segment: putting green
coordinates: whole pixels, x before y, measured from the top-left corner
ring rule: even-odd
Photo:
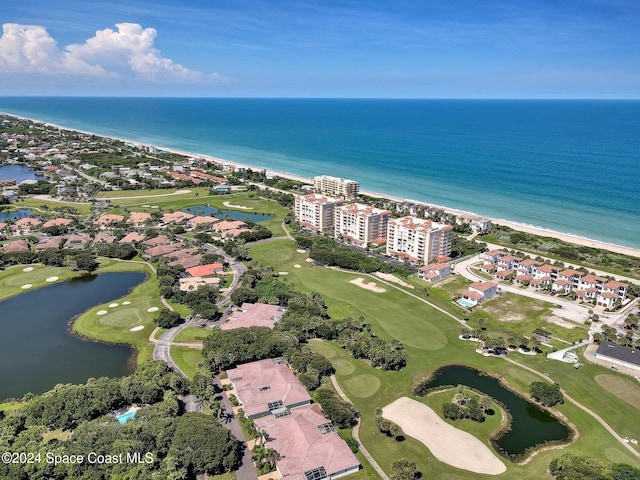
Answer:
[[[124,309],[113,310],[107,315],[102,316],[99,320],[99,324],[115,327],[125,327],[130,328],[146,321],[148,319],[142,315],[138,309],[134,308],[122,308]]]
[[[343,383],[346,390],[351,394],[359,398],[367,398],[375,394],[380,387],[380,380],[375,376],[371,374],[360,374],[346,379]]]
[[[349,375],[354,372],[355,368],[352,362],[346,360],[340,359],[336,359],[332,361],[332,362],[337,374],[342,375]]]
[[[622,400],[635,407],[636,408],[640,409],[640,385],[629,380],[616,375],[606,374],[595,375],[594,379],[599,385],[612,393]]]

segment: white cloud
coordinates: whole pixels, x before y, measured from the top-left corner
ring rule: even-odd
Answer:
[[[29,73],[77,75],[97,77],[138,77],[146,79],[196,80],[223,78],[217,74],[206,75],[201,72],[191,70],[162,56],[154,46],[157,30],[132,23],[116,23],[117,30],[107,29],[97,31],[95,35],[81,44],[72,44],[61,49],[43,26],[23,25],[6,22],[3,26],[3,33],[0,39],[0,73]]]

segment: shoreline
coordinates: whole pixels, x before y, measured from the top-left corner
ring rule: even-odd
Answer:
[[[613,252],[640,258],[640,248],[625,246],[601,240],[594,239],[575,234],[558,231],[539,226],[531,225],[506,219],[492,217],[444,206],[373,191],[361,190],[360,193],[367,196],[380,199],[386,199],[398,202],[408,202],[441,209],[446,213],[458,216],[478,216],[490,219],[495,224],[508,227],[515,230],[540,236],[553,238],[577,245],[606,250]],[[313,184],[313,179],[294,174],[270,169],[266,167],[247,164],[205,154],[191,152],[179,149],[144,143],[137,141],[71,128],[40,120],[0,111],[0,115],[4,115],[62,130],[97,136],[103,138],[132,144],[153,146],[163,151],[188,157],[203,158],[208,161],[219,163],[226,163],[234,167],[243,167],[249,169],[264,169],[282,178],[298,181],[307,184]]]

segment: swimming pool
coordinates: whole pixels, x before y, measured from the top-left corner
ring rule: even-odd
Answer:
[[[136,413],[135,411],[131,411],[124,414],[120,415],[116,417],[120,424],[124,424],[128,421],[133,419],[135,417]]]
[[[470,308],[476,305],[476,304],[466,299],[462,298],[461,298],[456,301],[456,302],[462,306],[468,308]]]

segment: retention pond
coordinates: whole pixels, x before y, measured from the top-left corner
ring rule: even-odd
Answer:
[[[521,397],[503,386],[498,379],[484,374],[472,368],[456,365],[439,368],[431,378],[417,388],[417,393],[425,394],[432,390],[450,386],[464,385],[490,396],[502,404],[511,416],[511,429],[491,441],[495,448],[506,456],[512,459],[519,459],[535,448],[543,444],[565,442],[571,438],[571,429],[545,410]]]
[[[0,399],[18,398],[29,392],[36,394],[49,390],[59,383],[82,383],[91,377],[120,376],[130,373],[134,367],[134,350],[127,345],[102,343],[85,340],[71,334],[69,323],[75,316],[98,304],[105,303],[123,296],[132,288],[144,280],[145,274],[134,272],[104,274],[78,278],[24,293],[0,302]]]

